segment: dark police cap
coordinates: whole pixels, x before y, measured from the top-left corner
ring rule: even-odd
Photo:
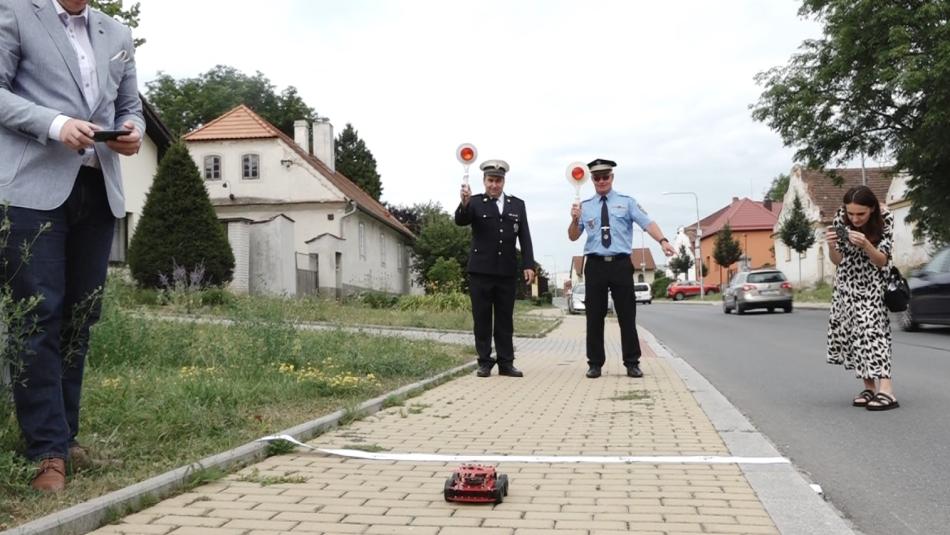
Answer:
[[[480,165],[480,169],[483,171],[485,176],[495,176],[504,178],[509,169],[508,163],[502,160],[488,160]]]
[[[587,164],[592,174],[608,172],[612,170],[617,165],[614,161],[603,159],[596,159]]]

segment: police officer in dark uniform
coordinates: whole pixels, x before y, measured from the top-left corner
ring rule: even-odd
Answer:
[[[661,244],[666,255],[671,256],[676,252],[659,228],[633,198],[612,190],[614,161],[597,159],[588,164],[596,195],[572,206],[568,237],[575,242],[585,230],[588,234],[584,249],[586,294],[585,301],[587,328],[586,341],[588,368],[586,377],[599,378],[605,361],[604,340],[604,321],[607,310],[607,291],[611,292],[620,328],[623,363],[628,376],[638,378],[643,376],[639,366],[641,352],[635,324],[636,306],[633,285],[634,268],[631,262],[633,223],[637,224]]]
[[[505,176],[510,166],[502,160],[488,160],[479,167],[484,173],[485,194],[472,195],[468,184],[462,186],[460,204],[455,212],[455,223],[461,226],[472,225],[472,243],[467,270],[470,276],[469,283],[474,323],[474,333],[479,366],[476,376],[489,377],[495,362],[491,357],[493,331],[499,375],[522,377],[523,373],[514,367],[513,328],[513,312],[519,273],[529,285],[535,278],[533,251],[524,201],[504,193]],[[520,243],[522,262],[520,269],[517,264],[515,239]]]

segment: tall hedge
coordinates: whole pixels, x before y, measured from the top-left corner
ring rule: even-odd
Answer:
[[[217,219],[198,169],[185,146],[178,142],[169,149],[162,160],[146,199],[141,218],[136,227],[128,253],[129,266],[133,277],[141,286],[155,288],[161,287],[161,274],[171,279],[175,265],[182,266],[190,273],[199,266],[204,266],[204,283],[210,285],[224,285],[232,279],[235,260],[224,227]]]

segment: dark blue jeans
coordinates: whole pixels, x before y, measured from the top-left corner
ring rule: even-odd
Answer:
[[[66,459],[69,446],[78,433],[80,397],[90,326],[98,320],[103,288],[114,231],[115,219],[110,210],[101,171],[83,166],[67,201],[56,209],[47,211],[9,207],[6,214],[12,224],[8,242],[2,253],[6,265],[4,280],[9,283],[14,299],[21,300],[38,294],[43,300],[28,314],[27,323],[38,328],[24,340],[18,355],[20,366],[14,369],[14,399],[18,422],[27,446],[26,456],[32,460],[54,457]],[[23,242],[33,242],[25,263],[21,251]],[[42,226],[48,223],[52,226],[36,236]]]

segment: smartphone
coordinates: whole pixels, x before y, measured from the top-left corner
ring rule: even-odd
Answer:
[[[131,134],[131,131],[127,130],[98,130],[94,132],[93,139],[96,142],[102,142],[114,140],[121,136]]]
[[[849,242],[849,235],[848,230],[843,226],[837,225],[834,227],[837,235],[838,242]]]

